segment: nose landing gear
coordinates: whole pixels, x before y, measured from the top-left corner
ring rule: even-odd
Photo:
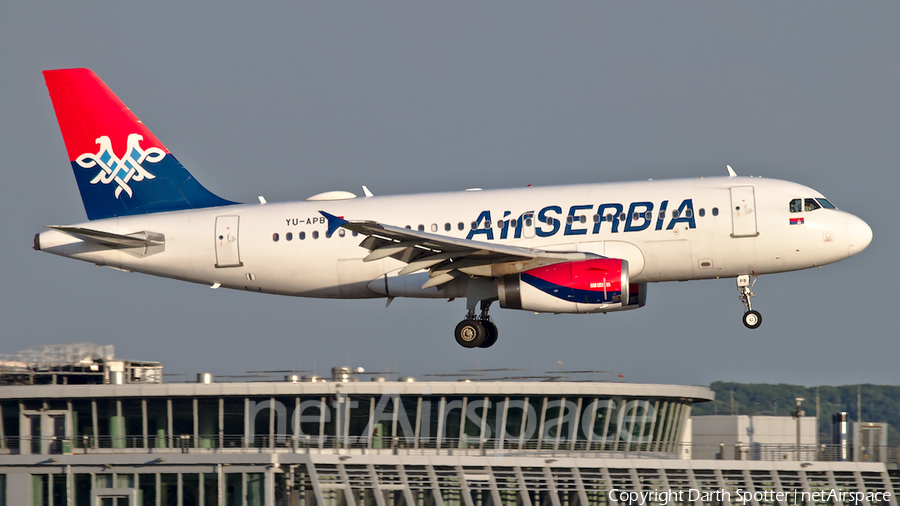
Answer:
[[[751,300],[756,294],[751,291],[753,286],[758,278],[758,276],[754,276],[751,282],[750,275],[737,276],[737,288],[739,292],[739,299],[743,304],[745,308],[745,313],[743,314],[742,321],[745,327],[749,329],[755,329],[759,327],[763,321],[760,313],[752,309]]]
[[[498,336],[498,331],[497,327],[491,320],[489,314],[489,307],[493,300],[481,300],[481,314],[476,317],[474,308],[468,310],[466,318],[457,325],[454,334],[457,342],[462,346],[468,348],[488,348],[492,346],[497,342]]]

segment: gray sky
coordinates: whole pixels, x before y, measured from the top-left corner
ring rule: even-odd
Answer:
[[[168,372],[232,374],[255,369],[315,368],[320,375],[336,365],[399,369],[405,375],[510,366],[540,372],[559,368],[611,370],[637,382],[705,384],[718,380],[815,385],[898,382],[897,281],[898,226],[887,204],[898,201],[900,146],[900,3],[849,4],[828,2],[443,2],[289,2],[261,6],[245,2],[158,2],[153,3],[33,2],[0,6],[0,202],[4,274],[0,294],[0,353],[13,353],[37,344],[89,341],[115,345],[120,357],[163,361]],[[452,329],[465,313],[464,302],[397,300],[386,310],[383,302],[298,299],[229,291],[116,271],[32,251],[32,237],[43,225],[83,222],[85,215],[40,70],[82,66],[93,69],[208,189],[225,198],[249,202],[264,194],[270,202],[296,200],[327,190],[361,191],[363,183],[378,195],[466,189],[723,175],[728,163],[739,173],[791,180],[818,189],[837,205],[865,219],[875,231],[872,245],[860,255],[825,268],[761,277],[753,303],[765,319],[759,331],[744,330],[734,280],[654,284],[644,309],[609,315],[539,315],[496,308],[492,313],[501,330],[499,344],[488,350],[464,350],[453,341]]]

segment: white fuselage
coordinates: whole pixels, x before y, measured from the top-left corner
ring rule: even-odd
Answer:
[[[396,278],[396,272],[407,265],[391,257],[363,263],[369,251],[359,246],[363,238],[343,229],[326,238],[327,225],[319,210],[350,220],[368,220],[457,238],[555,251],[581,251],[627,260],[633,282],[651,282],[755,275],[803,269],[839,261],[863,250],[871,239],[871,229],[856,216],[836,209],[790,212],[791,199],[824,198],[818,191],[795,183],[761,178],[716,177],[708,178],[525,188],[229,206],[96,220],[77,225],[88,229],[124,235],[147,231],[165,236],[165,246],[155,250],[102,248],[55,229],[39,234],[40,250],[109,267],[223,287],[294,296],[332,298],[358,298],[390,296],[427,297],[465,297],[466,283],[457,282],[425,290],[419,288],[429,276],[425,270]],[[532,228],[525,224],[529,211],[535,217]],[[606,215],[615,215],[623,221],[606,221]]]

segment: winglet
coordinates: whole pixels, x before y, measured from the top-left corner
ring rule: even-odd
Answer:
[[[729,177],[736,177],[737,175],[730,165],[726,165],[729,175]]]
[[[374,195],[364,184],[362,187],[364,191],[365,197],[373,197]]]
[[[330,214],[323,211],[319,211],[321,215],[325,217],[328,223],[327,234],[328,236],[332,235],[335,231],[348,222],[348,221],[340,217],[335,216]]]

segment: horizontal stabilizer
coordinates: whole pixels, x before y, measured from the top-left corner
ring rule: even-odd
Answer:
[[[94,243],[113,248],[146,248],[157,246],[164,245],[165,241],[164,235],[158,233],[143,231],[125,235],[117,234],[78,227],[66,226],[49,226],[48,228],[60,231],[85,241]]]

